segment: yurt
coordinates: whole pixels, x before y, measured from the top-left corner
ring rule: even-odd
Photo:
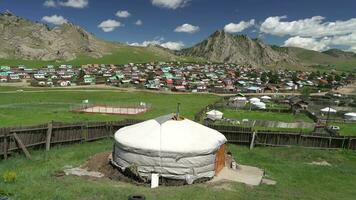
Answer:
[[[356,113],[355,112],[352,112],[344,114],[344,118],[347,120],[356,121]]]
[[[263,96],[261,97],[262,101],[267,102],[269,102],[272,98],[268,96]]]
[[[248,101],[250,101],[250,103],[254,104],[252,103],[256,103],[262,101],[258,98],[254,98],[256,97],[252,98]]]
[[[327,107],[320,110],[322,113],[334,113],[338,112],[334,109],[329,107]]]
[[[221,120],[223,116],[223,113],[217,110],[212,110],[206,113],[208,119],[210,119],[214,121],[217,120]]]
[[[254,102],[256,103],[252,103],[253,107],[254,107],[258,109],[266,109],[266,104],[262,102]]]
[[[133,169],[141,177],[148,181],[156,174],[163,178],[169,179],[182,180],[191,185],[196,180],[203,178],[211,178],[221,170],[225,164],[225,154],[224,145],[227,140],[224,135],[217,131],[185,118],[182,118],[173,114],[164,116],[122,128],[115,133],[115,141],[113,155],[113,164],[125,171],[127,169]]]

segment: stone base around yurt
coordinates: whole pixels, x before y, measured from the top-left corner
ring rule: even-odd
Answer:
[[[108,178],[112,180],[117,181],[129,183],[139,186],[149,186],[150,182],[139,177],[133,172],[129,170],[122,171],[119,167],[115,166],[112,161],[112,152],[103,152],[95,155],[91,157],[83,164],[79,167],[72,169],[82,169],[84,175],[73,174],[61,173],[56,174],[56,176],[71,175],[86,177],[90,179],[103,178]],[[254,186],[258,185],[263,181],[263,177],[264,173],[261,169],[254,167],[242,165],[238,165],[237,169],[232,169],[229,167],[224,167],[217,176],[215,176],[212,178],[203,178],[195,180],[192,184],[196,184],[205,183],[212,184],[229,181],[230,182],[237,182],[246,184]],[[185,180],[180,180],[165,178],[161,177],[159,181],[161,186],[181,186],[187,184]],[[97,173],[102,175],[100,176],[91,176],[92,173]]]

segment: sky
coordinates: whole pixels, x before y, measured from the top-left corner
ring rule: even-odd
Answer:
[[[78,25],[102,39],[126,43],[131,45],[144,46],[151,43],[158,44],[171,49],[179,49],[191,46],[205,39],[218,29],[234,34],[244,34],[254,38],[260,38],[267,43],[283,46],[295,46],[319,51],[323,51],[332,48],[339,48],[344,50],[356,52],[356,0],[350,0],[211,0],[0,0],[0,12],[8,10],[18,16],[54,26],[59,26],[64,23],[70,22]]]

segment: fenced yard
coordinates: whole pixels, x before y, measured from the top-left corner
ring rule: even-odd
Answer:
[[[131,125],[142,121],[140,120],[121,120],[123,121],[101,122],[93,122],[71,123],[54,122],[35,126],[22,127],[4,128],[0,128],[0,154],[6,159],[11,153],[21,151],[29,158],[31,158],[28,148],[44,148],[49,151],[52,146],[58,144],[68,144],[82,142],[92,141],[100,139],[112,137],[115,131],[125,126]],[[356,137],[331,137],[304,135],[300,133],[293,133],[273,131],[259,131],[255,132],[250,128],[231,126],[207,125],[210,127],[224,134],[228,140],[229,143],[250,145],[255,146],[274,146],[278,147],[291,146],[298,146],[310,148],[327,149],[345,149],[356,150]]]
[[[136,104],[82,104],[78,106],[72,107],[71,110],[72,112],[85,113],[108,114],[115,115],[136,115],[144,113],[150,110],[151,109],[151,105],[150,104],[142,103],[138,103]]]

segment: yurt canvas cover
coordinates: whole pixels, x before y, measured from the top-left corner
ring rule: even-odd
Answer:
[[[223,113],[217,110],[212,110],[206,113],[207,117],[208,118],[215,121],[215,120],[219,120],[222,119],[223,115]]]
[[[139,175],[148,179],[151,173],[159,173],[161,177],[186,180],[190,185],[195,180],[206,177],[212,178],[215,175],[216,153],[222,148],[224,143],[227,141],[224,135],[215,130],[209,128],[187,119],[177,120],[171,119],[175,116],[171,114],[130,126],[121,129],[115,133],[115,143],[113,155],[113,159],[114,163],[123,170],[129,167],[136,167]]]

